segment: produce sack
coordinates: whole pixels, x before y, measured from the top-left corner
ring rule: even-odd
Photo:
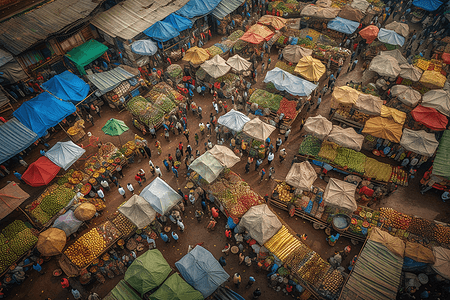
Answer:
[[[377,227],[373,227],[371,232],[369,236],[369,239],[373,241],[384,245],[385,246],[394,254],[401,257],[404,257],[405,249],[405,244],[400,238],[392,236],[387,232],[383,231]]]

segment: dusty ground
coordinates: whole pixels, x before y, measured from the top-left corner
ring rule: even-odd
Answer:
[[[225,217],[221,216],[215,232],[207,233],[205,217],[200,224],[194,218],[194,209],[200,209],[200,204],[196,203],[195,207],[188,206],[183,217],[186,228],[184,233],[179,232],[180,240],[176,243],[165,244],[158,238],[156,247],[160,249],[171,266],[175,270],[174,263],[187,253],[188,245],[200,243],[218,259],[221,255],[221,250],[226,242],[224,234]],[[437,193],[429,192],[422,196],[419,192],[418,181],[421,176],[417,176],[408,187],[402,187],[387,199],[383,199],[378,206],[392,207],[404,213],[416,215],[429,219],[446,220],[450,211],[449,205],[441,202]],[[45,275],[39,275],[33,271],[29,272],[30,277],[24,284],[11,290],[9,295],[14,299],[65,299],[74,299],[68,291],[62,289],[59,283],[59,278],[52,277],[52,271],[58,267],[55,258],[43,265]],[[326,235],[323,231],[314,230],[310,223],[298,218],[289,218],[286,212],[274,209],[297,233],[306,233],[308,237],[307,244],[325,258],[330,257],[335,250],[341,250],[350,242],[344,238],[340,239],[334,248],[329,247],[325,240]],[[158,133],[158,140],[162,143],[163,153],[159,156],[154,146],[154,140],[147,136],[152,153],[152,161],[161,168],[164,180],[176,190],[179,186],[187,193],[185,176],[186,170],[183,163],[180,172],[180,178],[176,179],[172,172],[166,172],[161,161],[170,153],[174,155],[178,142],[182,141],[185,147],[188,143],[183,135],[170,137],[170,142],[165,141],[161,129]],[[124,121],[131,129],[120,136],[122,144],[134,138],[134,134],[140,134],[131,123],[131,115],[126,111],[120,112],[104,105],[101,118],[94,114],[95,126],[88,124],[85,129],[104,142],[110,141],[118,146],[119,138],[105,135],[101,130],[106,121],[113,117]],[[262,287],[264,299],[286,296],[267,288],[266,272],[256,274],[254,269],[237,265],[238,258],[230,253],[225,270],[231,275],[239,271],[243,279],[241,287],[235,290],[248,300],[251,291],[244,289],[249,275],[255,276],[256,282],[252,288]],[[298,118],[293,125],[290,137],[282,146],[287,149],[287,159],[281,164],[277,158],[273,162],[276,172],[274,178],[283,180],[288,172],[292,158],[297,151],[303,133],[299,132],[300,122]],[[244,169],[245,163],[239,163],[231,169],[239,174],[261,195],[270,194],[275,185],[274,181],[265,180],[260,184],[253,165],[249,174],[245,174]],[[119,180],[122,186],[132,182],[138,193],[140,189],[133,177],[141,167],[147,172],[148,184],[153,178],[148,170],[148,160],[141,157],[123,170],[125,177]],[[117,276],[113,279],[108,279],[104,285],[95,282],[83,287],[75,279],[71,279],[71,283],[79,289],[85,299],[91,290],[105,296],[123,276]],[[107,209],[102,216],[94,220],[94,224],[100,223],[109,214],[113,213],[123,200],[114,187],[110,192],[106,192]],[[204,143],[209,137],[200,135],[199,147],[195,146],[194,133],[199,132],[198,125],[199,121],[189,111],[187,119],[190,132],[191,145],[194,151],[198,149],[204,154]],[[203,122],[207,123],[209,114],[213,111],[211,103],[213,97],[208,94],[203,98],[196,95],[193,100],[203,108]],[[357,81],[362,74],[359,66],[349,74],[344,74],[345,66],[335,86],[340,86],[351,80]],[[327,117],[329,110],[330,94],[326,94],[318,111],[310,111],[310,115],[322,114]],[[44,188],[32,188],[28,186],[21,186],[32,196],[25,204],[29,203],[41,193]],[[15,212],[2,221],[3,226],[16,218],[24,218],[19,212]],[[50,140],[51,146],[60,140],[68,140],[61,131]],[[87,156],[91,155],[97,148],[88,145],[86,138],[81,142],[87,150]],[[353,247],[351,255],[342,264],[346,267],[350,258],[359,251],[361,245]],[[24,160],[33,162],[39,155],[38,149]],[[275,64],[277,56],[273,48],[271,69]],[[324,188],[326,183],[318,178],[315,184]],[[270,136],[273,141],[279,136],[278,129]],[[2,180],[2,186],[9,180],[16,179],[11,176]],[[17,167],[18,172],[24,172],[24,167]],[[78,167],[84,164],[82,160],[77,163]],[[341,177],[337,174],[329,173],[334,177]],[[216,142],[214,134],[210,141]],[[215,42],[215,40],[209,42],[206,47]],[[266,160],[262,167],[268,166]],[[132,196],[127,191],[127,197]]]

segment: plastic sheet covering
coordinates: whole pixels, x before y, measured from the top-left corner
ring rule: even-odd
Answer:
[[[422,75],[422,71],[418,68],[412,65],[408,64],[401,64],[400,66],[401,70],[399,76],[405,79],[411,80],[414,81],[419,81]]]
[[[419,8],[423,9],[427,11],[434,11],[438,9],[438,8],[444,3],[438,0],[414,0],[413,3],[413,5]]]
[[[314,169],[308,161],[305,161],[301,163],[294,163],[291,167],[286,177],[286,182],[292,186],[300,189],[309,191],[311,188],[314,182],[317,178],[317,174]]]
[[[328,22],[327,27],[329,29],[330,29],[346,34],[353,34],[359,26],[359,22],[357,22],[345,19],[340,17],[336,17],[336,18]]]
[[[445,130],[442,137],[439,142],[440,142],[436,155],[433,165],[433,169],[432,173],[439,176],[450,177],[450,160],[448,159],[450,156],[450,130]]]
[[[197,246],[177,262],[174,264],[186,282],[202,293],[203,297],[207,298],[209,296],[222,284],[229,278],[229,276],[216,259],[208,250],[200,246]]]
[[[418,243],[406,241],[405,253],[405,257],[408,257],[412,259],[417,262],[420,262],[430,264],[434,264],[435,262],[435,258],[432,250]]]
[[[178,14],[186,18],[192,19],[192,18],[208,14],[209,13],[215,9],[221,1],[222,0],[190,0],[189,2],[176,12]]]
[[[185,55],[183,58],[184,61],[187,61],[195,65],[201,64],[202,63],[209,59],[209,55],[205,49],[195,46],[187,50]]]
[[[366,121],[364,128],[362,132],[366,133],[378,138],[386,139],[395,143],[399,143],[402,135],[403,124],[400,124],[388,118],[378,117],[373,117]]]
[[[384,28],[381,28],[378,34],[378,38],[381,42],[397,46],[403,46],[405,41],[405,38],[396,32],[392,30],[388,30]]]
[[[361,37],[365,39],[368,44],[371,44],[377,37],[379,32],[379,28],[377,26],[373,25],[369,25],[359,31],[359,33],[361,36]]]
[[[425,130],[415,131],[405,128],[403,130],[403,134],[400,143],[401,146],[408,151],[411,151],[418,154],[430,157],[434,154],[439,144],[439,143],[436,139],[435,134],[431,133],[427,133]]]
[[[58,228],[64,231],[67,237],[76,232],[83,222],[79,220],[75,217],[73,210],[68,210],[67,212],[57,218],[54,223],[52,227]]]
[[[45,156],[58,166],[66,170],[82,156],[86,151],[82,148],[71,141],[65,142],[57,142],[50,150],[46,152]]]
[[[131,44],[131,48],[132,52],[136,53],[136,54],[149,56],[154,55],[157,51],[158,50],[157,45],[155,42],[149,39],[144,39],[146,40],[140,40],[136,41]]]
[[[63,72],[62,74],[56,75],[46,82],[41,85],[42,88],[56,97],[62,100],[67,101],[79,102],[83,100],[88,96],[90,88],[88,84],[83,80],[69,71]]]
[[[274,235],[281,229],[282,225],[278,218],[270,209],[266,204],[260,204],[262,205],[253,206],[244,214],[239,223],[239,226],[246,228],[252,238],[256,240],[261,246],[268,241]]]
[[[12,118],[0,126],[0,143],[3,147],[0,147],[0,163],[6,161],[27,148],[38,139],[38,136],[30,129],[15,118]]]
[[[397,60],[393,57],[388,55],[379,55],[372,59],[372,60],[369,66],[368,70],[373,71],[380,75],[381,76],[385,76],[393,78],[397,77],[400,73],[401,70]]]
[[[435,109],[430,107],[426,107],[419,105],[411,111],[411,115],[413,119],[423,125],[432,130],[437,131],[445,130],[447,126],[448,122],[448,118],[439,112]]]
[[[36,161],[29,165],[26,171],[23,173],[22,178],[27,184],[33,187],[43,186],[48,184],[55,178],[61,168],[52,162],[45,156],[40,156]]]
[[[187,283],[176,273],[170,276],[158,289],[158,290],[150,295],[148,299],[159,300],[202,300],[204,299],[201,293],[195,289]]]
[[[338,126],[334,125],[330,133],[327,137],[327,141],[328,140],[337,144],[343,147],[352,149],[356,151],[360,151],[364,140],[364,136],[358,133],[351,127],[344,129]]]
[[[399,65],[408,64],[407,60],[406,59],[403,55],[399,49],[393,49],[395,50],[386,51],[382,51],[381,50],[380,55],[388,55],[394,57],[397,61]]]
[[[250,121],[250,119],[244,114],[240,112],[233,109],[231,109],[231,110],[224,115],[223,115],[218,118],[218,122],[219,124],[228,128],[233,131],[238,132],[242,131],[243,128],[246,123]]]
[[[316,115],[318,116],[307,118],[305,123],[304,126],[304,130],[308,133],[312,134],[320,139],[324,139],[331,131],[333,126],[331,121],[330,121],[326,118],[320,115]]]
[[[381,113],[381,109],[383,105],[383,100],[380,99],[380,97],[374,96],[369,94],[365,94],[361,93],[358,97],[358,98],[355,104],[355,108],[359,111],[366,114],[371,115],[380,115]]]
[[[150,224],[154,220],[156,216],[156,212],[151,206],[145,199],[138,195],[134,195],[117,209],[132,222],[136,225],[139,230]]]
[[[408,24],[395,21],[393,21],[385,26],[386,29],[395,31],[397,33],[402,36],[406,38],[409,34],[409,28]]]
[[[429,91],[423,95],[422,106],[426,107],[430,107],[434,108],[441,113],[447,116],[448,118],[450,115],[450,93],[442,89],[437,89],[439,90],[431,90]]]
[[[355,199],[356,185],[339,180],[331,177],[325,189],[323,197],[326,205],[330,205],[342,208],[347,210],[350,212],[354,212],[357,208],[356,200]]]
[[[341,10],[338,15],[341,18],[356,22],[360,23],[359,22],[364,18],[364,14],[359,10],[350,6],[351,5],[345,5]]]
[[[405,248],[405,244],[400,238],[392,236],[388,232],[384,231],[379,228],[374,228],[370,234],[369,237],[370,240],[381,244],[387,247],[389,251],[398,256],[403,258],[404,256]]]
[[[220,20],[221,20],[232,12],[236,10],[245,0],[222,0],[212,12],[211,14],[216,18]]]
[[[188,19],[178,15],[174,13],[172,13],[163,20],[163,21],[171,24],[174,28],[180,32],[190,28],[192,28],[193,23],[192,22],[192,21]]]
[[[284,48],[282,52],[283,56],[283,58],[290,62],[294,63],[298,63],[300,59],[306,56],[311,56],[313,51],[312,49],[304,48],[298,45],[289,45]]]
[[[397,97],[400,101],[406,105],[413,107],[414,107],[418,104],[422,97],[422,96],[419,91],[416,90],[411,87],[402,85],[396,85],[391,88],[391,92],[392,96]]]
[[[258,21],[258,23],[265,25],[272,26],[275,30],[279,30],[284,27],[286,23],[286,19],[277,16],[269,15],[263,15]]]
[[[161,42],[165,42],[172,39],[176,37],[180,34],[178,30],[172,26],[172,24],[162,21],[157,21],[157,22],[147,29],[143,31],[143,33],[152,38],[156,40]]]
[[[447,279],[450,279],[450,250],[442,247],[433,247],[433,253],[435,257],[435,263],[431,266],[434,271],[443,277]]]
[[[0,67],[13,60],[14,60],[14,57],[8,52],[1,49],[0,50]]]
[[[317,85],[289,73],[277,67],[269,71],[268,71],[264,79],[264,83],[272,82],[277,90],[281,91],[285,91],[292,95],[301,96],[309,96],[317,87]]]
[[[140,196],[146,200],[152,207],[156,212],[160,214],[164,214],[168,212],[174,206],[180,201],[182,200],[180,195],[174,190],[164,181],[161,178],[157,177],[141,191]]]
[[[209,183],[213,182],[220,174],[224,168],[218,159],[216,159],[210,152],[206,152],[191,163],[190,168],[196,172],[204,179]]]
[[[126,281],[122,279],[119,282],[104,298],[101,299],[106,300],[141,300],[142,298],[137,294],[134,291],[126,282]]]

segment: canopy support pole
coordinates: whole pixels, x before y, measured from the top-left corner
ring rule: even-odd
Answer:
[[[38,227],[35,223],[28,215],[19,205],[18,208],[23,214],[24,214],[34,227],[38,228]]]
[[[76,107],[80,104],[82,103],[87,99],[94,93],[98,90],[96,90],[92,92],[87,96],[85,96],[87,97],[75,105]]]
[[[72,136],[68,134],[68,132],[64,129],[60,123],[58,124],[61,128],[74,143],[76,141],[73,141]]]

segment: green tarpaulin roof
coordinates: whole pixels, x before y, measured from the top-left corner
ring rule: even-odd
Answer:
[[[155,249],[151,249],[140,256],[133,262],[125,273],[124,279],[137,291],[142,295],[151,290],[161,285],[170,273],[171,272],[171,268],[159,250]]]
[[[166,280],[157,291],[149,296],[149,300],[200,300],[204,299],[201,293],[195,289],[187,283],[176,273],[175,273]]]
[[[440,140],[433,166],[433,170],[432,173],[439,176],[450,177],[450,130],[445,130],[442,137]]]
[[[65,54],[69,59],[74,62],[77,68],[82,75],[86,74],[84,67],[102,55],[106,51],[108,50],[108,47],[94,39],[92,39],[87,42],[73,49]]]
[[[140,300],[142,299],[139,295],[135,293],[131,287],[129,287],[127,283],[123,280],[121,280],[110,292],[107,296],[102,299],[105,300]]]

